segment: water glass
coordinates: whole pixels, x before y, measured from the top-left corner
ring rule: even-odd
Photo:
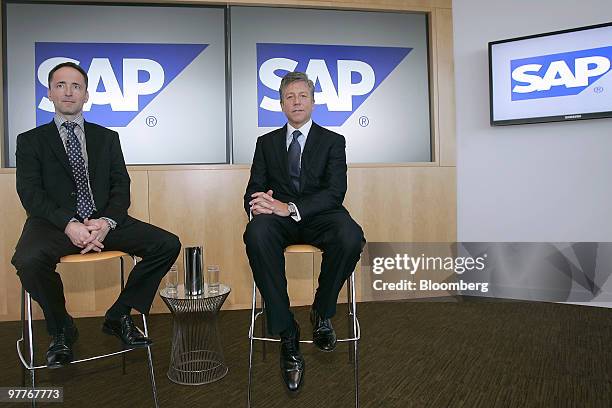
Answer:
[[[207,268],[207,275],[206,279],[209,293],[214,294],[219,293],[219,288],[220,282],[219,277],[220,269],[218,265],[209,265]]]
[[[166,275],[166,290],[169,295],[176,295],[177,293],[178,281],[178,268],[176,264],[173,264],[170,269]]]

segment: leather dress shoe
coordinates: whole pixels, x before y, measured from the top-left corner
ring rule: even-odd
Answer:
[[[316,346],[319,349],[326,352],[330,352],[335,349],[337,342],[337,337],[331,322],[330,318],[322,318],[313,306],[310,312],[310,320],[313,326],[313,342]]]
[[[288,390],[293,393],[298,391],[303,382],[305,369],[305,361],[299,349],[300,328],[296,321],[295,323],[295,331],[293,335],[289,336],[281,336],[280,362],[281,374],[282,377]]]
[[[58,329],[56,333],[52,335],[52,340],[46,354],[47,364],[47,368],[58,368],[68,364],[73,361],[73,355],[72,346],[78,338],[78,330],[74,324]]]
[[[120,320],[111,320],[107,316],[103,324],[102,331],[107,334],[113,335],[119,338],[126,347],[145,347],[152,344],[152,340],[144,336],[136,327],[130,315],[122,315]]]

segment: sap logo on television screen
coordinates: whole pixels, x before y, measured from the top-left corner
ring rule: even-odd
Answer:
[[[519,59],[511,61],[511,97],[512,101],[572,95],[577,95],[600,78],[610,71],[612,56],[612,47],[597,48]]]
[[[403,60],[413,48],[394,47],[288,44],[256,43],[258,78],[258,126],[263,127],[283,126],[287,120],[281,110],[278,91],[283,76],[288,72],[297,71],[305,72],[315,85],[315,108],[312,116],[316,122],[325,126],[341,126]]]
[[[89,99],[85,106],[86,120],[110,127],[125,127],[170,83],[199,55],[204,51],[208,44],[165,44],[105,43],[64,43],[36,42],[35,47],[35,66],[36,122],[37,126],[49,122],[54,114],[53,103],[47,98],[48,84],[48,74],[53,67],[62,62],[70,61],[81,66],[88,73],[89,83],[88,87]]]

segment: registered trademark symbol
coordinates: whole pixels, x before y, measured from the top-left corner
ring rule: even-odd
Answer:
[[[152,127],[156,126],[157,122],[157,121],[156,117],[152,116],[148,116],[145,121],[147,125],[147,126]]]
[[[369,121],[368,117],[364,116],[361,116],[359,119],[359,125],[362,127],[367,127],[369,125]]]
[[[593,91],[596,93],[601,93],[605,90],[604,89],[602,86],[598,86],[593,89]]]

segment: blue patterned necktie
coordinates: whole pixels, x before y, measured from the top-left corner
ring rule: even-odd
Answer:
[[[293,185],[297,191],[299,191],[300,181],[300,164],[301,148],[297,138],[303,134],[298,130],[296,130],[292,133],[293,139],[289,146],[288,150],[288,154],[289,174]]]
[[[83,219],[89,218],[93,212],[94,208],[88,185],[88,178],[80,142],[77,137],[75,131],[76,123],[72,122],[65,122],[61,125],[67,129],[67,154],[72,170],[77,189],[77,201],[76,206],[77,214]]]

